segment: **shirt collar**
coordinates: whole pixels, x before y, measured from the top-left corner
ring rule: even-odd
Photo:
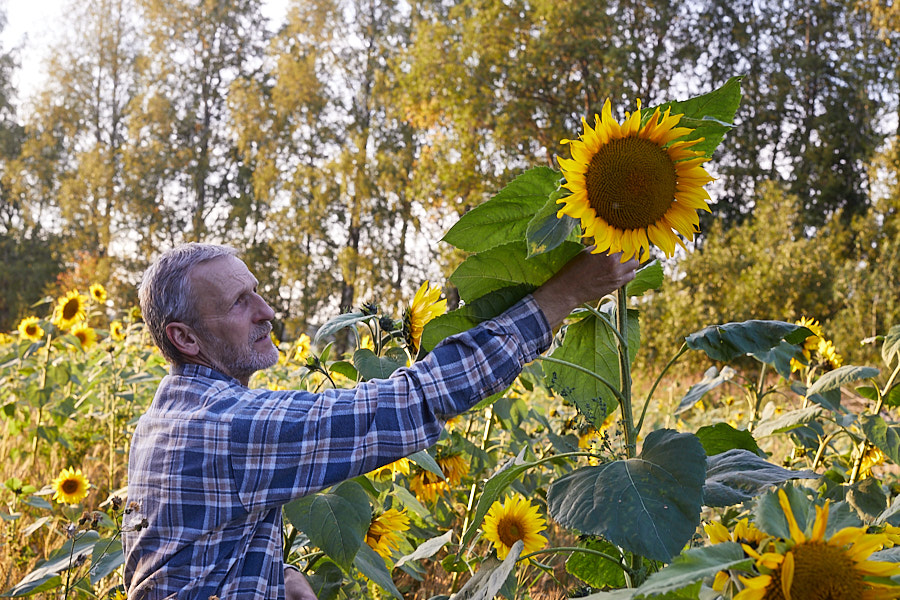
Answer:
[[[219,371],[202,365],[191,363],[176,365],[171,365],[169,374],[174,375],[188,377],[200,377],[230,382],[242,386],[238,380]]]

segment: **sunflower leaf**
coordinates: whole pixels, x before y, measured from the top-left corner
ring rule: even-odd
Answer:
[[[395,585],[387,568],[384,559],[366,544],[361,544],[353,562],[354,566],[368,578],[397,599],[403,600],[403,596]]]
[[[353,326],[359,323],[370,320],[375,319],[376,315],[367,315],[360,312],[350,312],[341,314],[331,319],[321,326],[314,336],[313,345],[318,347],[321,339],[333,335],[342,329]]]
[[[611,314],[609,323],[593,315],[567,326],[562,344],[551,354],[551,358],[583,367],[599,376],[594,377],[578,369],[546,360],[543,364],[546,384],[562,397],[570,399],[590,423],[599,431],[605,418],[616,409],[618,402],[615,394],[599,377],[618,389],[620,385],[617,340],[609,324],[615,320]],[[639,311],[629,309],[628,322],[628,335],[629,357],[632,363],[640,345]],[[615,306],[611,303],[603,306],[612,311]]]
[[[879,415],[861,415],[860,420],[862,428],[866,436],[866,439],[884,453],[895,464],[900,464],[900,426],[892,425],[888,425]]]
[[[660,106],[661,111],[671,106],[671,114],[683,114],[678,126],[691,128],[694,130],[683,139],[690,140],[702,138],[705,140],[695,145],[690,149],[703,152],[709,158],[724,138],[725,134],[730,130],[741,99],[740,83],[743,77],[737,76],[731,78],[716,90],[687,100],[667,103]],[[652,107],[641,112],[653,111]]]
[[[700,440],[708,457],[715,456],[734,449],[742,449],[764,457],[764,452],[760,449],[751,433],[745,430],[738,430],[727,423],[718,423],[711,426],[704,426],[697,430],[696,434]]]
[[[900,325],[895,325],[890,329],[889,333],[885,336],[882,348],[882,356],[885,363],[890,366],[896,356],[900,355]]]
[[[703,490],[704,502],[706,506],[719,507],[729,506],[747,501],[760,494],[771,486],[795,479],[812,479],[820,477],[813,471],[792,471],[770,463],[754,452],[742,449],[734,449],[708,458],[707,465],[706,479]]]
[[[637,591],[641,597],[666,593],[680,589],[706,578],[713,578],[718,571],[729,570],[750,571],[754,560],[748,557],[737,542],[724,542],[715,545],[690,549],[681,554],[669,565],[652,575]]]
[[[786,539],[791,539],[792,537],[787,518],[780,504],[777,492],[769,492],[759,497],[755,511],[756,516],[754,520],[760,530],[769,535]],[[808,526],[815,517],[814,504],[803,490],[804,489],[791,485],[786,485],[782,488],[790,504],[791,511],[801,531],[809,531]]]
[[[519,455],[505,464],[486,482],[470,524],[461,539],[461,546],[467,545],[475,535],[491,505],[498,500],[503,491],[525,471],[530,468],[534,467],[537,463],[522,461],[523,451]]]
[[[405,365],[386,357],[379,357],[371,350],[367,348],[362,348],[355,351],[353,355],[353,362],[356,368],[366,381],[374,379],[384,379],[388,377],[395,371]]]
[[[639,457],[579,469],[557,480],[550,486],[547,497],[550,514],[560,524],[588,534],[600,535],[628,551],[654,560],[667,561],[679,553],[690,539],[699,523],[702,491],[706,470],[706,456],[699,441],[694,435],[662,429],[648,434]]]
[[[437,317],[427,323],[423,332],[421,344],[422,348],[429,351],[442,340],[449,336],[469,329],[502,313],[537,287],[530,284],[521,284],[497,290],[483,296],[474,301],[467,303],[458,309]]]
[[[448,280],[459,289],[460,298],[467,303],[494,291],[520,284],[526,284],[537,287],[546,281],[573,257],[583,250],[583,246],[575,242],[565,242],[554,251],[528,258],[524,241],[515,241],[470,256],[461,263]]]
[[[762,320],[750,320],[709,326],[684,338],[689,348],[705,352],[711,359],[726,362],[747,354],[754,354],[767,351],[777,346],[784,340],[790,343],[796,343],[813,334],[807,328],[794,324],[780,321]]]
[[[304,496],[284,506],[284,513],[290,523],[307,535],[311,542],[323,550],[329,557],[347,571],[361,547],[371,519],[371,510],[365,491],[356,482],[345,482],[329,492]]]
[[[694,406],[705,394],[726,382],[732,380],[736,373],[733,368],[726,366],[720,371],[714,365],[705,372],[702,381],[692,385],[680,402],[674,414],[682,414]]]
[[[567,215],[557,216],[560,206],[556,203],[565,190],[558,188],[549,197],[546,203],[534,216],[527,226],[526,235],[528,258],[551,251],[567,240],[575,241],[579,238],[574,233],[578,225],[579,221]]]
[[[573,552],[565,562],[566,571],[582,580],[593,588],[602,589],[606,587],[617,588],[625,587],[626,583],[624,573],[620,566],[603,557],[593,553],[579,552]],[[620,553],[616,546],[603,539],[588,538],[578,542],[578,547],[599,551],[611,557],[618,557]]]
[[[872,367],[865,367],[850,365],[845,365],[823,375],[807,389],[807,395],[821,394],[829,391],[838,389],[842,386],[851,382],[866,379],[874,378],[880,373],[879,369]]]
[[[662,284],[664,280],[664,275],[662,267],[657,259],[637,271],[634,279],[626,285],[626,294],[629,298],[643,295],[646,291],[658,289]]]
[[[462,216],[444,236],[443,240],[462,250],[470,252],[481,252],[498,245],[525,238],[527,229],[533,217],[547,202],[548,197],[557,190],[560,179],[560,173],[548,167],[537,167],[523,173],[517,177],[491,199],[477,206]]]

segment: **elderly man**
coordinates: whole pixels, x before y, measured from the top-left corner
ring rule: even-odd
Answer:
[[[620,263],[619,256],[579,254],[542,286],[500,316],[441,342],[426,358],[384,380],[367,381],[352,389],[335,389],[316,394],[304,391],[276,391],[247,388],[251,374],[275,364],[279,355],[270,338],[273,311],[257,291],[257,281],[232,248],[190,243],[163,254],[145,273],[139,293],[144,319],[156,344],[171,365],[170,374],[162,380],[152,404],[139,421],[132,440],[127,498],[146,526],[128,528],[123,534],[126,555],[125,576],[129,599],[198,598],[276,599],[314,597],[298,573],[286,572],[282,557],[282,506],[292,500],[372,470],[434,444],[445,421],[512,383],[524,365],[550,346],[552,331],[576,306],[607,294],[633,278],[637,262]]]

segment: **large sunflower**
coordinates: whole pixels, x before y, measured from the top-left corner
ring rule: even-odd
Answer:
[[[62,330],[67,330],[77,322],[85,319],[85,306],[88,300],[76,290],[72,290],[64,296],[59,298],[57,306],[55,309],[52,322],[56,327]]]
[[[447,299],[440,300],[441,287],[430,288],[429,281],[425,281],[415,294],[412,304],[404,313],[404,330],[407,335],[407,342],[418,352],[423,331],[426,324],[436,317],[444,314],[447,309]]]
[[[373,519],[366,534],[366,543],[383,558],[389,559],[393,551],[397,550],[402,539],[402,532],[409,529],[409,518],[404,512],[394,509],[390,509]]]
[[[40,318],[33,316],[24,318],[20,321],[17,328],[20,335],[30,341],[35,342],[40,341],[43,337],[45,333],[40,323]]]
[[[867,560],[871,554],[890,542],[887,534],[868,534],[865,527],[846,527],[826,539],[825,535],[828,518],[828,505],[816,507],[816,516],[809,533],[800,529],[785,492],[778,490],[779,503],[787,521],[791,537],[786,540],[774,540],[760,547],[760,552],[744,543],[744,550],[755,558],[759,576],[740,579],[746,587],[733,600],[883,600],[900,598],[900,587],[887,583],[889,577],[900,574],[900,564]]]
[[[657,108],[643,126],[640,107],[620,124],[611,115],[611,102],[606,100],[601,116],[596,115],[593,129],[583,118],[584,134],[577,140],[562,139],[561,143],[569,145],[573,159],[558,159],[566,183],[562,186],[573,193],[557,201],[565,206],[558,211],[558,216],[565,214],[580,220],[583,236],[593,238],[594,252],[623,252],[622,262],[635,256],[640,260],[648,256],[651,242],[671,257],[677,244],[684,246],[676,232],[690,240],[699,229],[698,209],[709,211],[709,196],[702,186],[713,180],[701,165],[708,160],[701,152],[689,149],[703,139],[682,140],[694,130],[677,126],[682,115],[671,115],[669,108],[663,113]]]
[[[84,499],[91,484],[82,473],[81,469],[74,469],[70,468],[62,470],[57,478],[51,483],[54,493],[53,499],[59,503],[76,504]]]
[[[546,538],[539,534],[546,528],[546,521],[538,512],[538,508],[519,496],[508,497],[505,502],[495,501],[488,511],[483,523],[484,537],[493,543],[499,559],[505,559],[510,549],[516,541],[522,540],[524,544],[523,555],[540,550],[546,543]]]

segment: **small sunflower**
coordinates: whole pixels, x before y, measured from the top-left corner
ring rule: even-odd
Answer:
[[[124,326],[122,322],[117,320],[110,323],[110,335],[114,341],[122,341],[125,339],[126,335]]]
[[[832,369],[838,369],[843,363],[842,355],[838,354],[831,340],[821,339],[816,347],[819,355],[826,364]]]
[[[383,466],[371,472],[370,476],[377,479],[389,475],[392,479],[398,474],[409,475],[410,471],[410,462],[408,458],[402,458]]]
[[[94,329],[89,326],[85,323],[79,323],[71,329],[70,333],[80,341],[83,350],[88,350],[96,344],[97,340],[97,335]]]
[[[95,301],[101,304],[106,302],[108,296],[104,286],[98,283],[90,285],[89,291],[90,297]]]
[[[516,496],[507,498],[505,502],[495,501],[490,508],[484,520],[483,527],[484,537],[493,543],[499,559],[505,559],[510,549],[516,541],[522,540],[524,544],[523,555],[539,550],[546,544],[546,538],[540,534],[546,527],[546,521],[539,513],[537,507],[520,497]]]
[[[390,509],[374,518],[367,531],[365,541],[370,547],[384,559],[389,559],[393,551],[398,550],[403,537],[402,532],[408,530],[410,520],[404,511],[399,511],[395,509]]]
[[[561,143],[569,145],[573,159],[558,159],[566,183],[562,186],[573,193],[557,201],[564,207],[557,212],[580,220],[583,236],[593,238],[594,252],[622,252],[622,262],[636,256],[640,261],[649,256],[650,243],[659,247],[669,256],[673,255],[676,243],[684,247],[676,232],[690,241],[699,229],[698,209],[708,211],[709,196],[702,186],[714,180],[701,165],[708,160],[702,152],[689,149],[703,139],[683,140],[693,129],[676,126],[683,115],[671,115],[668,108],[663,114],[658,107],[643,126],[639,101],[637,110],[620,124],[612,117],[611,102],[606,100],[601,116],[596,115],[593,129],[583,118],[584,134],[577,140],[562,139]]]
[[[774,540],[760,547],[761,552],[743,543],[744,550],[755,559],[760,575],[753,577],[740,577],[745,587],[733,600],[883,600],[900,598],[900,587],[888,583],[890,577],[900,574],[900,564],[867,560],[871,554],[889,542],[887,534],[866,534],[866,527],[846,527],[825,539],[828,517],[828,504],[816,507],[816,516],[809,533],[800,529],[784,490],[778,490],[779,503],[788,523],[791,538],[784,540]]]
[[[295,343],[295,350],[293,356],[294,361],[305,364],[311,352],[311,338],[303,332]]]
[[[431,288],[429,282],[425,281],[415,294],[412,304],[404,313],[404,330],[406,334],[408,344],[418,351],[423,331],[426,324],[436,317],[444,314],[447,309],[447,301],[439,299],[441,291],[440,287]]]
[[[84,499],[91,484],[82,473],[81,469],[74,469],[70,468],[62,470],[57,478],[53,480],[52,487],[55,492],[53,498],[59,503],[76,504]]]
[[[33,342],[36,342],[42,340],[45,333],[40,324],[40,319],[34,316],[30,316],[21,320],[18,325],[18,331],[21,337],[23,337]]]
[[[77,322],[85,319],[85,306],[87,302],[87,298],[83,295],[79,294],[77,290],[71,290],[66,296],[58,298],[58,303],[53,316],[52,323],[61,330],[67,330]]]
[[[459,485],[464,477],[469,473],[469,464],[461,454],[453,454],[455,455],[444,456],[437,459],[438,464],[447,479],[447,484],[451,486]]]
[[[409,487],[418,499],[431,503],[434,503],[439,495],[449,491],[449,487],[446,481],[442,479],[438,476],[428,471],[421,470],[414,475],[410,481]]]

